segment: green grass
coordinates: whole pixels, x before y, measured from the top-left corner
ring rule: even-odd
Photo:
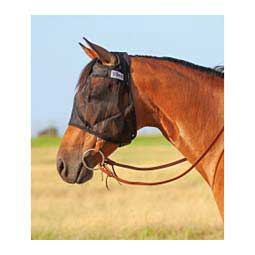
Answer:
[[[133,146],[149,146],[156,145],[169,146],[169,142],[161,135],[141,135],[137,137],[136,138],[131,144]],[[36,137],[31,139],[31,144],[32,148],[45,147],[54,147],[59,146],[60,142],[62,137],[57,137],[43,136],[41,137]]]
[[[31,144],[32,148],[41,147],[55,147],[59,145],[61,140],[61,137],[42,136],[40,137],[36,137],[31,139]]]
[[[117,240],[115,239],[124,240],[222,240],[224,237],[224,232],[222,228],[214,229],[201,229],[189,227],[185,228],[178,229],[169,227],[164,227],[150,226],[139,229],[135,231],[127,230],[116,233],[111,232],[111,233],[104,232],[104,233],[97,232],[93,233],[89,233],[85,231],[81,233],[77,233],[76,240]],[[58,231],[43,231],[39,230],[32,233],[31,240],[71,240],[74,238],[72,234],[68,233],[69,232],[59,234]]]
[[[141,135],[136,138],[135,139],[131,144],[133,147],[133,145],[136,146],[136,145],[147,146],[158,145],[169,146],[169,141],[168,141],[161,135]]]

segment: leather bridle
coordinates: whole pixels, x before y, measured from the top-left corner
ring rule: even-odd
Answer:
[[[106,174],[106,185],[107,189],[109,189],[108,185],[108,181],[107,183],[109,177],[113,178],[120,183],[123,183],[131,185],[144,185],[151,186],[164,184],[172,182],[188,174],[191,170],[195,168],[207,154],[217,141],[221,135],[224,131],[224,127],[222,127],[222,128],[210,144],[205,150],[189,168],[178,175],[174,177],[164,180],[153,182],[131,181],[122,178],[118,176],[113,166],[117,166],[128,169],[140,171],[146,171],[157,170],[173,166],[184,162],[188,160],[185,158],[180,159],[169,163],[152,167],[141,167],[133,166],[116,162],[108,158],[105,158],[105,157],[101,150],[97,151],[94,149],[90,149],[84,152],[83,155],[83,163],[86,168],[93,171],[96,170],[101,170],[101,172]],[[99,165],[98,169],[94,169],[89,167],[84,159],[88,152],[93,150],[100,153],[100,154],[102,158],[101,164],[100,162]],[[109,167],[110,165],[111,169]]]

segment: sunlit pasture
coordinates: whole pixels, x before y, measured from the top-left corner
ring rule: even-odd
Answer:
[[[60,138],[41,137],[32,139],[32,151],[31,230],[31,239],[224,239],[223,225],[215,201],[207,184],[195,170],[176,182],[158,186],[138,186],[120,185],[113,180],[109,180],[110,192],[105,188],[105,184],[101,179],[101,174],[97,171],[92,180],[82,185],[65,183],[58,175],[55,164],[56,154]],[[118,149],[110,158],[125,163],[136,165],[147,166],[162,164],[183,157],[165,139],[158,136],[139,136],[131,145]],[[173,168],[153,172],[149,171],[145,173],[116,168],[119,175],[132,180],[154,181],[168,178],[189,167],[189,162]]]

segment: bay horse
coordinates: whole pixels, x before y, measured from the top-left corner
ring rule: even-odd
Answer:
[[[224,125],[224,73],[219,70],[199,66],[182,60],[166,57],[136,56],[130,56],[130,79],[136,118],[136,126],[137,130],[147,126],[158,128],[169,142],[177,148],[187,159],[192,164],[203,153],[219,131]],[[63,180],[69,183],[83,183],[91,179],[94,172],[89,170],[101,162],[101,154],[107,157],[118,148],[117,144],[104,140],[85,130],[73,125],[69,125],[64,134],[57,155],[57,169]],[[222,218],[224,220],[224,132],[220,136],[200,162],[196,165],[196,169],[206,181],[211,188]],[[104,66],[115,66],[118,60],[115,53],[109,51],[102,47],[91,42],[84,38],[90,47],[86,47],[80,43],[83,50],[92,61],[96,59]],[[82,71],[77,87],[77,95],[84,84],[89,74],[89,63]],[[86,159],[86,165],[84,165],[83,152],[91,149],[94,151]],[[91,83],[100,87],[97,77],[92,77]]]

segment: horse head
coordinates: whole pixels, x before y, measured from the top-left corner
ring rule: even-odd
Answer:
[[[83,44],[79,43],[83,50],[92,60],[82,71],[77,87],[77,91],[74,100],[73,109],[71,119],[62,139],[57,156],[57,169],[63,180],[69,183],[83,183],[91,179],[93,175],[93,169],[120,146],[130,143],[132,139],[136,136],[136,123],[134,105],[131,95],[129,68],[127,61],[123,59],[123,54],[118,54],[110,52],[99,46],[90,42],[84,38],[90,48],[84,46]]]

